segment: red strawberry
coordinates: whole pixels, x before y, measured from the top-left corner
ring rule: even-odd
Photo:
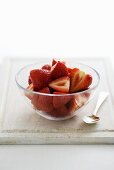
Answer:
[[[67,94],[69,93],[62,92],[54,91],[53,94]]]
[[[28,84],[30,85],[32,83],[30,75],[28,79]]]
[[[43,94],[42,93],[45,93],[50,94],[50,91],[48,87],[44,88],[43,89],[39,91],[41,94],[35,94],[32,100],[32,103],[34,107],[40,110],[47,112],[49,112],[53,110],[53,98],[54,97]]]
[[[25,96],[31,100],[32,100],[33,96],[33,93],[31,92],[27,92],[26,91]],[[34,90],[33,85],[32,83],[26,88],[33,91]]]
[[[54,59],[52,61],[52,66],[56,64],[58,61]],[[62,63],[64,63],[65,64],[64,60]]]
[[[89,96],[85,96],[87,95],[83,93],[81,94],[77,94],[75,97],[76,102],[77,101],[79,107],[83,106],[88,100],[89,98]]]
[[[27,89],[32,90],[34,90],[33,84],[31,83],[27,88]]]
[[[87,89],[91,84],[92,83],[92,79],[91,75],[87,74],[85,75],[84,75],[80,82],[76,85],[75,90],[75,91],[79,91]]]
[[[70,76],[70,92],[72,93],[77,91],[76,88],[77,85],[81,80],[84,76],[86,74],[84,72],[79,70],[78,68],[75,68],[71,71]]]
[[[72,73],[70,72],[74,69],[73,68],[67,67],[68,73]]]
[[[63,62],[58,61],[51,69],[51,77],[52,79],[56,79],[61,77],[66,76],[68,75],[68,71],[67,68]]]
[[[38,91],[39,90],[47,86],[50,81],[50,72],[48,70],[42,69],[35,69],[37,70],[33,70],[30,72],[30,76],[34,87],[34,90]]]
[[[42,69],[51,70],[51,65],[47,64],[43,66],[42,65]]]
[[[74,112],[79,108],[77,100],[76,101],[75,96],[67,105],[69,112],[69,113],[73,113]]]
[[[51,116],[58,117],[63,117],[68,115],[68,111],[66,106],[64,105],[56,109],[54,109],[51,113],[50,112]]]
[[[63,77],[62,77],[55,80],[50,83],[49,82],[49,87],[57,91],[66,93],[69,92],[70,82],[70,78],[67,76]]]
[[[60,96],[59,95],[60,94],[65,94],[67,93],[58,92],[54,92],[54,94],[59,94],[57,95],[59,96],[55,95],[57,96],[53,96],[53,104],[54,108],[57,108],[62,106],[66,104],[71,100],[72,96],[69,95],[67,96],[68,95],[64,96],[66,95]]]
[[[52,61],[52,66],[56,64],[57,62],[54,58]]]

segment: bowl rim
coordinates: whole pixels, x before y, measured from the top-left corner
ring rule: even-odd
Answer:
[[[84,93],[84,92],[88,92],[95,89],[97,86],[98,88],[98,86],[100,82],[100,76],[97,70],[92,67],[87,65],[88,64],[79,63],[81,62],[76,62],[76,64],[77,64],[88,67],[89,68],[95,72],[98,78],[98,81],[94,86],[82,91],[73,93],[63,94],[51,94],[38,92],[30,90],[26,88],[21,85],[20,84],[18,81],[18,76],[20,72],[24,70],[24,69],[33,65],[40,64],[37,62],[35,63],[29,64],[25,66],[20,69],[19,70],[16,74],[15,77],[15,81],[18,87],[25,91],[25,92],[30,93],[41,95],[50,96],[70,96],[71,94],[71,96]]]

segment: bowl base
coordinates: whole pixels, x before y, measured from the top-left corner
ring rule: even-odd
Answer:
[[[45,118],[49,120],[58,121],[67,120],[73,118],[76,114],[71,115],[64,117],[54,117],[50,115],[46,115],[46,112],[35,110],[36,114],[40,115],[40,116]]]

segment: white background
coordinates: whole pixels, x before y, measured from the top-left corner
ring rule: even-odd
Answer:
[[[42,0],[0,0],[0,59],[1,59],[7,56],[11,56],[30,57],[34,56],[39,57],[58,57],[97,56],[109,56],[114,57],[114,0]],[[114,169],[114,146],[108,145],[110,146],[86,146],[80,146],[75,146],[0,146],[0,170],[9,169],[14,170],[22,169],[27,170],[31,169],[34,170],[38,169],[49,170],[53,169],[56,170],[64,170],[77,169],[81,170],[96,169],[104,170],[110,169],[110,170]]]

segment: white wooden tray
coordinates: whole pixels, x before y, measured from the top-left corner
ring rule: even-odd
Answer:
[[[43,60],[46,62],[50,59],[40,59],[40,61],[36,59],[10,59],[6,59],[2,65],[1,82],[2,88],[0,93],[2,97],[0,100],[1,107],[0,108],[0,144],[91,144],[114,143],[114,85],[113,81],[114,77],[109,60],[101,58],[100,59],[94,58],[90,58],[72,59],[74,63],[76,61],[80,62],[85,63],[97,69],[101,76],[101,82],[98,91],[104,90],[108,91],[110,95],[108,99],[103,106],[100,111],[101,116],[101,120],[98,124],[94,125],[87,125],[82,122],[81,117],[92,112],[94,108],[96,102],[96,98],[89,103],[84,110],[80,112],[77,116],[69,120],[57,122],[47,120],[39,116],[26,104],[17,87],[14,78],[16,73],[21,67],[30,63],[39,62]]]

